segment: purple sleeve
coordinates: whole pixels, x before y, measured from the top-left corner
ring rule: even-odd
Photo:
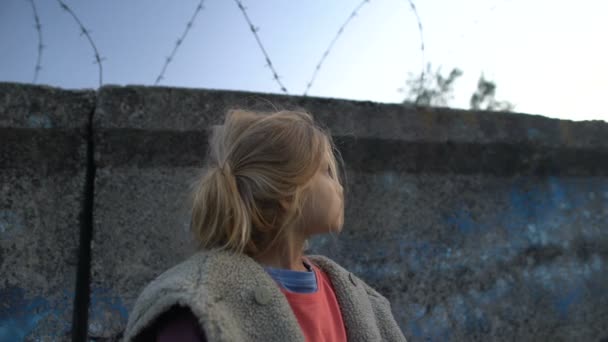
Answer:
[[[196,317],[188,307],[173,306],[171,309],[164,313],[156,323],[156,336],[155,341],[158,342],[182,341],[187,342],[207,342],[207,340],[203,330],[200,326]]]

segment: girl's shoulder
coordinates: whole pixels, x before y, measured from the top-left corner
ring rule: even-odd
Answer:
[[[161,315],[176,304],[190,308],[203,324],[216,327],[221,326],[227,327],[248,317],[254,317],[260,305],[265,305],[265,310],[271,310],[275,316],[287,316],[290,309],[288,304],[278,307],[266,305],[270,302],[278,303],[281,294],[274,281],[265,271],[261,265],[245,255],[216,250],[198,252],[162,273],[146,286],[136,301],[130,313],[124,336],[127,341],[151,324]],[[238,335],[240,331],[234,331],[228,334]],[[210,332],[207,326],[203,326],[206,332]],[[221,301],[222,305],[214,305]]]
[[[131,338],[177,304],[193,309],[206,307],[209,296],[213,296],[219,286],[215,284],[223,278],[218,275],[218,271],[223,272],[222,268],[228,269],[238,262],[238,258],[233,258],[227,254],[211,250],[197,251],[188,258],[165,270],[148,283],[139,294],[130,312],[125,333],[125,341]]]
[[[143,294],[149,291],[153,291],[160,287],[168,287],[177,286],[182,289],[195,288],[214,279],[209,278],[217,278],[222,276],[225,271],[243,264],[242,256],[224,251],[216,250],[201,250],[194,253],[185,259],[163,271],[146,285],[142,293]]]
[[[144,286],[131,308],[125,332],[125,342],[147,327],[165,312],[169,311],[176,303],[190,307],[205,306],[206,304],[197,301],[205,300],[205,296],[196,295],[202,292],[207,292],[208,284],[210,280],[208,276],[208,270],[214,258],[214,253],[205,251],[195,253],[186,259],[163,271]]]
[[[360,287],[365,290],[366,294],[371,297],[381,301],[385,304],[389,303],[388,299],[380,293],[358,276],[327,256],[319,255],[309,255],[305,257],[318,267],[328,275],[334,285],[340,287],[348,287],[352,286],[356,287]]]
[[[349,271],[335,261],[325,256],[319,255],[309,255],[308,258],[328,275],[332,283],[337,298],[339,302],[352,313],[344,316],[345,324],[355,328],[350,331],[356,336],[362,336],[361,340],[406,341],[400,329],[393,316],[390,301],[352,272]],[[379,335],[375,335],[369,328],[375,325],[377,325]],[[355,314],[366,312],[368,314]],[[367,310],[371,308],[371,312]]]

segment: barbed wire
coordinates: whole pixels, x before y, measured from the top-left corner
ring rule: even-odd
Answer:
[[[173,59],[175,55],[177,50],[182,44],[186,36],[190,30],[193,24],[196,17],[200,11],[204,9],[203,2],[204,4],[204,0],[200,0],[200,1],[195,10],[192,16],[188,22],[185,29],[183,33],[177,40],[175,46],[172,51],[169,57],[166,57],[165,62],[162,69],[160,73],[156,79],[155,84],[156,86],[160,81],[160,80],[164,78],[164,74],[169,64]]]
[[[414,15],[417,21],[420,39],[421,61],[422,66],[421,68],[420,83],[420,87],[418,90],[419,95],[423,90],[424,86],[425,74],[425,45],[423,35],[423,27],[416,7],[413,0],[407,0]]]
[[[103,83],[103,76],[102,61],[106,59],[101,57],[95,44],[90,35],[92,31],[85,28],[82,23],[76,15],[70,8],[66,3],[61,0],[57,0],[63,10],[64,10],[70,14],[79,26],[81,32],[81,36],[85,35],[94,51],[94,55],[95,59],[94,64],[98,64],[99,76],[99,87],[101,87]]]
[[[34,0],[26,0],[31,4],[35,22],[35,27],[37,31],[38,37],[38,46],[37,50],[38,54],[34,72],[34,75],[32,83],[36,83],[39,73],[42,68],[41,66],[42,52],[44,45],[42,39],[42,35],[41,26],[37,10],[35,5]]]
[[[357,14],[361,7],[370,2],[370,0],[363,0],[352,12],[347,19],[342,25],[337,32],[333,39],[317,64],[314,71],[310,81],[308,83],[306,89],[303,94],[303,96],[307,96],[308,91],[312,86],[321,67],[323,62],[329,54],[335,43],[342,34],[345,28],[350,22]]]
[[[362,0],[347,18],[341,26],[318,62],[311,78],[307,85],[303,95],[306,96],[313,84],[325,60],[332,50],[336,42],[341,36],[350,22],[357,16],[361,8],[372,0]],[[284,93],[288,95],[288,90],[283,84],[258,34],[259,27],[254,26],[247,12],[246,8],[241,0],[234,0],[242,13],[266,61],[266,66],[270,68],[274,79]],[[81,32],[81,37],[84,33],[94,52],[95,62],[93,63],[98,64],[99,76],[99,86],[101,87],[103,83],[103,68],[102,61],[106,59],[100,56],[99,52],[90,34],[92,31],[85,28],[81,21],[66,3],[61,0],[57,0],[63,10],[69,13],[78,25]],[[192,26],[199,12],[205,9],[203,5],[205,0],[200,0],[182,35],[178,38],[170,55],[166,58],[160,73],[155,81],[155,86],[163,79],[169,64],[173,61],[177,51],[184,41]],[[420,39],[420,46],[422,65],[420,77],[420,82],[421,88],[424,83],[425,75],[425,45],[423,35],[423,27],[416,7],[413,0],[407,0],[411,10],[416,18]],[[34,78],[33,82],[35,83],[42,68],[41,63],[42,55],[42,51],[45,47],[42,40],[42,32],[39,17],[35,5],[34,0],[25,0],[30,2],[34,15],[35,22],[39,40],[38,49],[38,56],[34,74]]]
[[[277,82],[281,90],[286,94],[288,94],[288,90],[282,83],[278,74],[273,65],[271,60],[262,43],[257,32],[259,31],[259,27],[255,27],[252,23],[247,13],[246,8],[242,3],[241,0],[235,0],[239,9],[240,9],[244,16],[249,26],[251,31],[255,38],[259,47],[264,55],[266,62],[266,66],[270,68],[273,75],[273,79]]]
[[[420,56],[422,67],[420,73],[420,79],[418,82],[419,86],[417,91],[418,95],[422,94],[424,90],[424,83],[426,75],[425,71],[426,65],[425,56],[424,37],[422,29],[422,22],[419,15],[413,0],[406,0],[410,6],[410,8],[416,17],[416,21],[418,25],[418,33],[420,36]],[[421,97],[420,96],[416,96],[415,104],[418,105],[419,101]],[[399,88],[398,91],[405,91],[405,88]]]

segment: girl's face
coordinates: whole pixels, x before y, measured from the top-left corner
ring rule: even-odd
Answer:
[[[330,172],[328,159],[326,158],[312,180],[309,189],[309,196],[305,203],[303,210],[304,219],[303,226],[304,232],[309,236],[316,234],[320,234],[341,231],[344,221],[344,207],[343,188],[337,179],[333,178]]]

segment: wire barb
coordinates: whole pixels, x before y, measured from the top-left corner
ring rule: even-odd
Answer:
[[[410,6],[411,10],[415,16],[417,23],[420,39],[421,62],[422,66],[421,65],[420,83],[419,81],[420,87],[417,92],[422,93],[425,79],[425,63],[426,65],[425,57],[425,45],[423,35],[423,27],[417,10],[413,0],[407,0]]]
[[[283,85],[279,79],[278,74],[273,65],[268,54],[265,49],[261,41],[257,32],[259,31],[259,27],[255,27],[251,21],[247,13],[246,8],[242,3],[241,0],[235,0],[236,4],[243,14],[246,21],[250,29],[256,40],[256,41],[264,56],[266,61],[266,65],[270,68],[273,74],[273,78],[279,86],[282,92],[288,94],[287,88]]]
[[[204,9],[204,0],[200,0],[196,7],[192,16],[188,22],[187,22],[185,30],[182,34],[177,40],[169,57],[166,57],[164,64],[159,74],[156,79],[154,84],[157,85],[163,79],[165,79],[164,75],[170,62],[173,60],[178,49],[183,43],[185,38],[189,32],[192,27],[195,20],[199,12]]]
[[[99,78],[99,87],[101,87],[103,83],[103,68],[101,63],[103,59],[101,58],[98,50],[90,34],[92,31],[86,29],[80,20],[76,15],[70,8],[70,7],[61,0],[57,0],[61,8],[70,14],[75,21],[79,27],[81,33],[80,36],[85,35],[94,52],[94,56],[95,60],[94,64],[98,64]]]
[[[329,54],[335,43],[342,34],[345,28],[350,22],[357,14],[361,7],[370,2],[367,0],[363,0],[352,12],[347,19],[342,25],[339,29],[336,35],[331,42],[328,47],[323,54],[316,66],[310,81],[307,84],[307,86],[302,96],[307,96],[308,92],[312,86],[317,76],[318,72],[319,72],[324,61]]]
[[[37,57],[36,64],[34,68],[34,74],[32,83],[36,84],[39,74],[39,72],[42,68],[41,64],[42,56],[42,52],[45,46],[43,43],[41,26],[36,6],[35,5],[34,0],[27,0],[31,4],[34,17],[35,25],[34,27],[36,28],[38,38]]]

